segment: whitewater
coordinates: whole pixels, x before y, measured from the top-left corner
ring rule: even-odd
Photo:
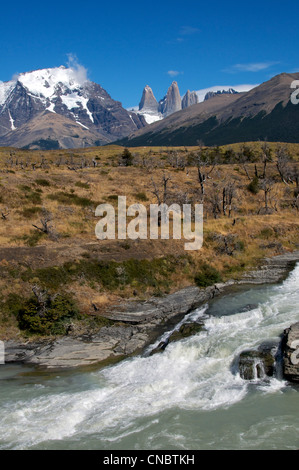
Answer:
[[[150,350],[167,337],[167,333],[142,355],[127,359],[115,365],[98,370],[51,373],[38,371],[24,366],[7,364],[0,366],[0,449],[175,449],[179,450],[212,449],[297,449],[299,424],[298,405],[298,387],[283,380],[278,363],[275,376],[249,381],[243,380],[238,373],[237,358],[242,351],[255,348],[266,341],[271,341],[278,346],[284,329],[299,320],[299,266],[298,264],[285,281],[278,285],[251,287],[236,289],[195,310],[179,323],[176,328],[186,321],[201,319],[204,323],[204,330],[191,337],[169,344],[162,354],[149,355]]]

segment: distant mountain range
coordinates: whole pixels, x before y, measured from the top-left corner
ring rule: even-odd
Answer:
[[[299,79],[299,73],[288,74],[282,73],[246,92],[236,93],[214,93],[202,102],[186,108],[170,115],[161,120],[135,132],[126,138],[119,141],[120,145],[133,146],[162,146],[197,145],[199,142],[206,145],[222,145],[236,142],[264,140],[272,141],[299,142],[299,106],[291,103],[290,96],[295,91],[291,87],[292,82]]]
[[[260,85],[242,85],[234,87],[213,87],[195,91],[187,91],[182,98],[176,81],[171,84],[164,98],[157,101],[150,86],[146,86],[143,91],[139,106],[129,110],[124,109],[120,102],[113,100],[110,96],[100,85],[90,81],[75,69],[62,67],[52,68],[23,73],[8,82],[0,82],[0,146],[8,146],[32,149],[78,148],[116,143],[126,146],[165,146],[196,145],[200,142],[206,145],[221,145],[235,142],[259,140],[299,142],[299,107],[291,103],[290,99],[292,82],[299,79],[299,73],[289,74],[283,73]]]
[[[146,125],[144,118],[128,111],[123,108],[120,102],[113,100],[101,86],[88,80],[74,69],[61,66],[61,67],[39,70],[21,74],[11,81],[0,83],[0,145],[33,148],[71,148],[105,144],[126,136],[131,133]]]
[[[128,109],[143,117],[148,124],[161,120],[173,113],[199,103],[212,97],[216,94],[234,94],[252,89],[256,85],[243,85],[234,87],[228,86],[216,86],[196,91],[192,91],[188,90],[182,98],[176,81],[173,81],[168,90],[166,95],[158,102],[155,97],[153,91],[147,84],[143,90],[141,100],[139,105]]]

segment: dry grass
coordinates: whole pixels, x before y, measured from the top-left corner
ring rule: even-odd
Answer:
[[[276,179],[269,197],[269,205],[274,212],[268,215],[262,215],[258,212],[264,205],[264,195],[262,191],[255,195],[246,190],[249,181],[242,165],[237,163],[216,166],[206,183],[206,199],[204,205],[204,245],[202,250],[185,253],[183,240],[106,240],[101,242],[96,239],[94,230],[97,220],[94,214],[95,207],[100,203],[109,202],[116,206],[115,196],[127,196],[127,205],[141,201],[147,208],[157,201],[153,192],[152,178],[160,188],[163,174],[170,176],[169,189],[173,199],[184,193],[195,202],[201,202],[196,167],[180,170],[170,164],[171,148],[131,148],[136,164],[128,167],[119,166],[119,159],[123,149],[115,146],[86,149],[47,151],[42,153],[22,150],[0,149],[0,212],[6,216],[5,220],[0,218],[0,284],[3,300],[10,293],[18,292],[26,296],[30,295],[33,280],[23,280],[21,274],[27,269],[47,268],[85,259],[123,262],[132,258],[139,260],[173,256],[178,259],[177,268],[169,273],[169,283],[161,286],[159,293],[169,292],[193,283],[195,274],[204,262],[211,264],[221,273],[223,279],[241,276],[245,269],[255,266],[261,258],[298,248],[299,223],[298,210],[292,206],[294,185],[286,185],[280,181],[274,161],[268,165],[268,175]],[[100,285],[76,279],[68,284],[68,289],[75,297],[83,313],[89,314],[94,313],[92,303],[97,306],[99,314],[104,313],[106,307],[116,302],[120,298],[146,298],[158,292],[156,288],[147,287],[143,289],[138,283],[108,291]],[[215,219],[208,199],[214,191],[221,190],[225,182],[233,183],[235,189],[231,217],[221,214]],[[42,208],[51,213],[54,236],[41,236],[33,224],[41,227]],[[238,245],[230,255],[222,250],[220,238],[233,236]],[[6,326],[0,323],[0,337],[9,331],[13,336],[16,331],[15,321],[11,320]],[[294,161],[298,161],[299,144],[287,144]],[[186,159],[198,148],[173,149]],[[246,165],[250,176],[254,176],[254,162]],[[252,147],[256,153],[260,152],[261,143],[252,143]],[[235,151],[240,151],[241,144],[228,146]],[[262,162],[256,162],[258,172],[262,172]],[[89,163],[88,167],[79,168],[83,160]],[[270,144],[274,151],[277,144]],[[93,158],[98,163],[93,167]],[[13,285],[11,269],[14,273]],[[31,163],[36,163],[34,170]]]

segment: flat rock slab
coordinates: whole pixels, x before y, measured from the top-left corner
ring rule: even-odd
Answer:
[[[268,258],[264,259],[261,265],[258,270],[251,271],[245,274],[240,281],[237,282],[240,284],[250,284],[248,283],[257,284],[274,283],[279,282],[285,279],[291,269],[295,266],[296,262],[299,262],[299,250],[293,252],[289,252],[276,256],[272,258]]]
[[[114,326],[116,327],[104,327],[96,334],[89,337],[64,337],[50,341],[48,340],[37,343],[19,343],[12,341],[8,341],[5,346],[5,362],[19,362],[54,369],[80,367],[90,365],[98,364],[126,356],[142,348],[149,338],[146,334],[131,327]]]
[[[104,314],[106,318],[116,321],[127,322],[133,324],[148,324],[155,325],[170,319],[178,315],[184,315],[196,308],[203,303],[208,301],[223,292],[226,287],[234,284],[233,280],[225,283],[219,283],[204,289],[193,286],[187,287],[160,299],[154,298],[146,302],[125,303],[121,309],[117,306],[112,307],[110,312]]]

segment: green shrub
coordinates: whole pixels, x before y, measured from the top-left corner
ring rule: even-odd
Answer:
[[[109,290],[113,290],[127,286],[138,286],[142,287],[147,286],[153,287],[160,286],[164,288],[169,286],[170,280],[170,275],[178,267],[179,259],[169,256],[152,260],[140,260],[130,259],[122,262],[108,261],[101,261],[86,259],[82,259],[78,262],[67,262],[62,266],[42,268],[33,271],[29,269],[22,274],[22,280],[30,282],[31,279],[38,279],[43,288],[50,289],[57,292],[62,286],[74,281],[93,283],[100,285]]]
[[[259,185],[259,181],[257,177],[254,177],[252,181],[248,184],[247,189],[253,194],[258,194],[258,193],[260,189]]]
[[[88,189],[90,188],[90,185],[88,183],[84,183],[79,181],[80,182],[76,182],[75,185],[76,186],[81,188]]]
[[[42,202],[41,196],[39,191],[34,191],[36,192],[29,192],[26,194],[25,195],[26,200],[33,204],[35,204],[40,205]]]
[[[34,207],[29,207],[25,208],[21,211],[21,215],[26,218],[30,218],[34,216],[42,211],[42,207],[40,206],[32,206]]]
[[[130,149],[125,148],[121,156],[121,163],[125,166],[131,166],[133,163],[133,156],[129,150]]]
[[[51,185],[49,181],[45,179],[39,178],[41,179],[36,179],[35,182],[37,185],[44,186],[49,186]]]
[[[135,196],[138,200],[143,201],[148,201],[148,198],[144,192],[139,192],[135,194]]]
[[[267,227],[263,229],[260,232],[259,237],[263,239],[268,239],[272,237],[273,237],[274,233],[271,227]]]
[[[19,184],[19,189],[23,192],[31,192],[32,190],[32,188],[30,186],[26,185],[22,185],[24,184],[20,185]]]
[[[240,240],[236,240],[235,245],[235,250],[238,251],[244,252],[245,250],[245,245],[244,241]]]
[[[78,317],[78,310],[73,300],[68,296],[60,294],[52,297],[47,293],[43,303],[33,296],[25,300],[22,306],[20,306],[17,315],[18,324],[20,329],[32,333],[44,335],[55,334],[66,334],[67,320],[73,319]]]
[[[17,317],[19,310],[22,306],[23,302],[23,298],[17,294],[13,293],[10,293],[5,301],[1,301],[0,305],[0,309],[2,316],[2,320],[8,318],[12,315],[16,317]]]
[[[207,263],[205,263],[200,267],[200,271],[195,275],[194,279],[197,286],[202,287],[206,287],[222,281],[222,279],[221,275],[217,269]]]
[[[37,243],[46,235],[40,231],[36,230],[31,230],[29,235],[24,235],[22,238],[27,245],[32,247],[37,245]]]
[[[29,201],[34,204],[41,204],[41,195],[42,191],[40,188],[33,190],[30,186],[21,184],[23,185],[19,185],[19,189],[24,193],[24,197]]]
[[[48,195],[48,199],[56,201],[62,204],[70,205],[74,204],[82,207],[86,207],[97,204],[88,198],[82,197],[81,197],[73,193],[69,193],[60,191],[62,192],[60,192]]]

